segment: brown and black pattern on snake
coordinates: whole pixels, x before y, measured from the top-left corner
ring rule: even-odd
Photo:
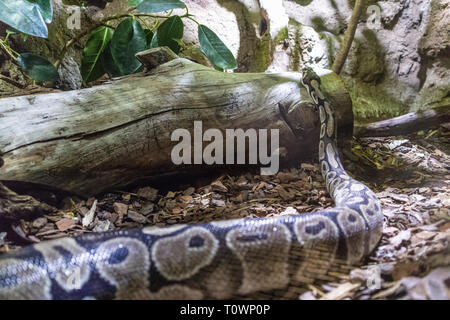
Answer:
[[[147,227],[142,229],[82,235],[73,239],[60,239],[41,243],[0,256],[0,299],[196,299],[209,298],[220,299],[250,295],[256,292],[286,290],[301,283],[308,283],[318,279],[326,281],[329,272],[340,266],[359,263],[376,245],[381,237],[382,217],[380,204],[375,194],[363,184],[349,177],[342,166],[336,144],[336,123],[333,110],[320,88],[320,78],[309,69],[303,73],[302,82],[318,108],[320,121],[319,163],[327,188],[335,202],[336,206],[322,211],[286,217],[229,220],[195,225],[179,225],[166,228]]]

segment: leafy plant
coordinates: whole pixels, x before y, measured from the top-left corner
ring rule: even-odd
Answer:
[[[167,46],[174,51],[177,55],[180,50],[180,46],[177,40],[181,40],[183,36],[184,26],[180,17],[178,16],[173,16],[168,19],[162,23],[159,27],[156,35],[157,41],[158,46]]]
[[[97,79],[106,73],[103,66],[104,52],[112,38],[113,34],[113,29],[105,26],[101,26],[93,31],[88,40],[84,48],[81,69],[81,74],[85,82],[89,82]]]
[[[58,73],[55,67],[47,60],[39,56],[28,53],[23,53],[19,55],[19,56],[17,61],[22,70],[28,75],[35,80],[40,82],[49,81],[55,81],[58,77]]]
[[[199,41],[201,46],[201,50],[215,66],[221,69],[235,69],[237,66],[236,60],[231,52],[215,33],[210,29],[203,25],[198,25],[198,33]]]
[[[140,71],[142,66],[135,56],[137,52],[161,46],[167,46],[177,54],[184,49],[183,37],[184,29],[183,19],[188,19],[195,22],[198,26],[198,34],[201,50],[215,67],[220,70],[235,69],[237,64],[233,54],[213,31],[195,20],[184,3],[179,0],[127,0],[131,7],[127,14],[115,15],[105,18],[92,28],[79,34],[62,48],[59,59],[53,65],[44,58],[27,53],[18,54],[7,43],[9,35],[14,33],[9,32],[4,40],[0,38],[0,47],[11,56],[27,75],[38,81],[55,81],[58,75],[57,70],[68,47],[85,36],[89,35],[83,51],[82,63],[80,68],[84,83],[92,82],[107,74],[111,77],[127,75]],[[51,0],[0,0],[0,21],[4,22],[22,34],[48,38],[47,24],[52,21],[53,13]],[[156,19],[152,27],[147,26],[142,20],[143,17],[152,17]],[[181,8],[187,10],[184,15],[172,15],[172,10]],[[114,29],[107,24],[114,20],[120,20],[118,26]],[[165,16],[159,16],[153,14],[170,10]],[[141,24],[141,20],[145,25],[145,30]],[[137,13],[130,13],[136,9]]]

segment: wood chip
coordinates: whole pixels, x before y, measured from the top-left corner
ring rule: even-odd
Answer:
[[[72,228],[76,225],[76,221],[75,219],[67,218],[63,218],[55,223],[59,231],[63,232]]]
[[[115,202],[113,205],[114,211],[121,217],[122,217],[127,214],[128,210],[128,205],[123,203]]]
[[[327,293],[319,299],[322,300],[340,300],[350,295],[352,290],[353,290],[360,287],[360,283],[353,283],[347,282],[340,285],[333,290]]]
[[[212,190],[218,192],[222,192],[224,193],[228,192],[228,189],[221,181],[217,180],[213,182],[212,181],[211,186]]]
[[[150,187],[143,187],[145,188],[140,188],[137,192],[138,197],[140,197],[150,201],[152,201],[156,200],[158,192],[158,190]]]
[[[372,296],[372,299],[378,299],[388,297],[396,293],[398,289],[399,289],[401,285],[401,281],[397,281],[393,283],[391,283],[389,288],[378,293]]]
[[[39,229],[40,229],[46,225],[48,221],[47,218],[43,217],[42,217],[35,219],[32,223],[32,227]]]
[[[97,205],[97,200],[94,200],[93,204],[92,202],[92,206],[88,213],[83,217],[82,222],[83,227],[86,227],[90,225],[93,221]]]
[[[128,212],[128,218],[136,222],[141,224],[145,224],[147,222],[147,218],[144,216],[134,211],[130,210]]]
[[[402,230],[394,237],[390,239],[390,243],[396,248],[398,249],[402,244],[410,240],[411,236],[411,231],[409,230]]]

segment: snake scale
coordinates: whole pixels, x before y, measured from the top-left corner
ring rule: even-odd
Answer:
[[[304,69],[301,81],[314,101],[320,117],[319,161],[323,177],[336,206],[325,210],[298,215],[253,219],[238,219],[191,225],[177,225],[165,228],[146,227],[139,229],[87,234],[74,238],[64,238],[35,244],[0,256],[0,299],[221,299],[248,296],[258,292],[279,292],[311,281],[325,279],[342,265],[356,265],[374,249],[381,236],[383,219],[379,201],[374,193],[363,184],[351,178],[345,171],[340,161],[336,144],[336,123],[333,110],[320,88],[320,78],[310,69]]]

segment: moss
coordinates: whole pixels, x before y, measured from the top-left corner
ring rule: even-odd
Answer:
[[[289,35],[292,40],[293,38],[294,44],[291,48],[291,53],[292,57],[291,62],[291,67],[292,71],[299,71],[300,66],[298,65],[300,64],[301,48],[300,38],[301,32],[301,24],[293,19],[291,18],[290,17],[288,27],[289,25],[289,31],[293,34]]]
[[[323,32],[319,32],[321,39],[325,39],[327,47],[328,69],[332,67],[332,64],[336,55],[336,53],[334,49],[333,38],[335,36],[328,33]],[[339,40],[338,41],[340,40],[339,37],[335,37]]]
[[[361,32],[365,38],[366,42],[366,46],[360,45],[359,48],[363,49],[359,53],[359,59],[358,78],[366,82],[375,82],[380,81],[384,73],[385,65],[385,54],[383,49],[379,42],[375,33],[372,30],[366,29]]]
[[[378,86],[373,84],[359,81],[351,78],[343,77],[346,86],[349,91],[353,105],[353,111],[355,118],[355,120],[361,123],[381,120],[397,116],[409,112],[409,106],[394,97]]]
[[[316,17],[311,18],[311,21],[313,25],[313,27],[316,32],[329,31],[325,24],[324,20],[320,17],[316,16]]]
[[[269,66],[271,62],[271,57],[272,49],[270,33],[266,32],[259,41],[257,41],[255,48],[255,56],[254,54],[255,59],[251,66],[250,72],[264,72]]]
[[[295,0],[296,3],[300,5],[305,6],[309,5],[312,1],[313,0]]]
[[[433,108],[447,105],[448,107],[450,104],[450,84],[445,86],[440,87],[436,87],[436,86],[424,88],[420,91],[418,99],[415,102],[413,106],[410,111],[426,110]]]
[[[325,75],[321,76],[321,85],[326,94],[330,94],[339,92],[343,92],[345,91],[344,84],[340,76],[333,72],[330,72]]]
[[[278,43],[283,41],[289,39],[289,34],[288,29],[289,28],[285,27],[280,30],[275,38],[275,43]]]

